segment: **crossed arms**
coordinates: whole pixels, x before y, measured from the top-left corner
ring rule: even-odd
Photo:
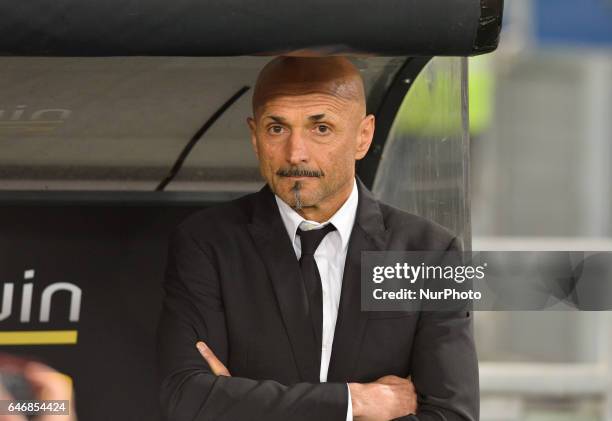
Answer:
[[[231,376],[227,369],[229,354],[225,312],[216,271],[209,258],[189,234],[179,228],[175,231],[170,244],[164,288],[166,294],[158,331],[158,363],[161,380],[161,404],[168,421],[227,421],[257,419],[276,421],[345,420],[348,400],[346,383],[296,383],[288,386],[272,380],[262,380]],[[453,398],[453,404],[448,404],[448,396],[437,396],[428,392],[437,388],[424,380],[417,411],[416,392],[411,381],[395,376],[385,376],[372,383],[349,383],[355,421],[382,421],[401,417],[416,412],[418,421],[477,420],[471,400],[475,382],[465,385],[469,392]],[[441,332],[446,334],[442,340],[463,342],[472,340],[461,331],[458,338],[454,338],[453,333],[458,326],[472,322],[461,315],[450,317],[431,315],[420,319],[414,346],[422,361],[432,360],[440,372],[432,376],[467,367],[448,367],[438,361],[438,352],[418,345],[428,341],[435,342],[435,336]],[[208,346],[199,351],[196,347],[197,341],[203,341]],[[415,366],[413,378],[424,377]],[[449,390],[448,394],[457,394],[457,390]],[[443,383],[441,376],[435,382]]]

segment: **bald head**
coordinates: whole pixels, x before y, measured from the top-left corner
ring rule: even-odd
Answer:
[[[306,219],[324,221],[340,208],[352,192],[355,176],[355,162],[365,156],[373,138],[376,117],[366,114],[364,86],[360,73],[350,61],[341,57],[294,57],[282,56],[272,60],[260,72],[253,94],[253,116],[247,118],[253,147],[259,163],[261,173],[274,193]]]
[[[340,99],[357,103],[361,114],[365,114],[365,92],[362,78],[357,68],[347,58],[334,56],[326,57],[300,57],[280,56],[269,62],[261,71],[256,83],[252,100],[253,112],[256,116],[260,108],[266,101],[279,96],[303,95],[313,93],[321,93],[328,94]]]

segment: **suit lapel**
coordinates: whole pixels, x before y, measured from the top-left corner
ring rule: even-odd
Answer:
[[[253,219],[248,228],[267,269],[290,342],[301,379],[308,382],[319,382],[321,349],[317,349],[312,323],[308,313],[308,300],[304,287],[298,263],[290,240],[282,220],[272,192],[266,184],[256,196],[253,212]]]
[[[355,369],[368,316],[367,312],[361,312],[361,252],[385,250],[388,234],[385,229],[381,211],[377,202],[371,192],[357,179],[359,195],[356,218],[349,242],[344,270],[339,307],[335,330],[328,377],[328,382],[342,382],[351,380]]]

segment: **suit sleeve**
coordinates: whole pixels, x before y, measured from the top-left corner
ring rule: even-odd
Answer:
[[[420,421],[479,421],[479,380],[477,356],[473,336],[473,311],[456,311],[450,312],[436,311],[420,312],[413,349],[411,365],[412,369],[412,378],[418,397],[418,407],[416,416],[400,418],[403,420]],[[460,248],[455,238],[449,245],[448,251],[459,252]]]
[[[198,340],[203,340],[232,373],[228,363],[229,350],[223,301],[217,271],[208,256],[185,230],[179,226],[174,232],[170,240],[164,286],[165,295],[157,332],[157,350],[161,405],[167,421],[233,421],[253,419],[306,421],[316,419],[345,421],[348,398],[346,383],[298,383],[287,386],[271,380],[261,380],[238,377],[216,376],[194,346]]]

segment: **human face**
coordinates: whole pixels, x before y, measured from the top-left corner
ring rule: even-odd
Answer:
[[[299,95],[282,94],[270,97],[255,110],[255,117],[248,119],[253,147],[259,161],[261,173],[274,193],[296,210],[338,208],[350,194],[355,173],[355,160],[360,159],[364,156],[371,142],[374,128],[374,116],[364,114],[363,105],[357,101],[324,92],[313,92]]]

